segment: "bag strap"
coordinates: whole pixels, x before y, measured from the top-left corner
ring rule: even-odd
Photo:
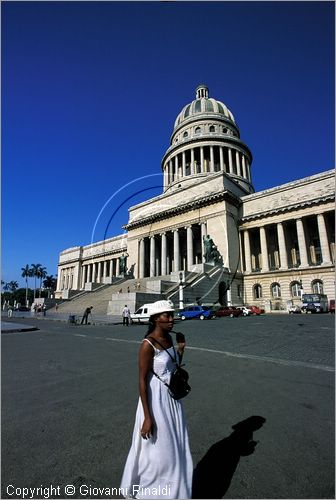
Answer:
[[[149,338],[153,340],[165,350],[168,354],[174,363],[178,366],[179,366],[179,363],[177,361],[176,351],[174,345],[172,345],[174,352],[174,358],[170,353],[159,341],[154,338],[150,336],[145,338]]]

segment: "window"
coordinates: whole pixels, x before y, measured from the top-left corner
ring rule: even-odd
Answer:
[[[198,126],[195,130],[195,134],[200,134],[201,132],[201,128],[199,127]]]
[[[292,297],[301,297],[301,285],[299,282],[295,281],[290,284],[290,289]]]
[[[237,285],[237,297],[240,298],[242,297],[242,289],[241,285]]]
[[[205,103],[205,111],[213,112],[214,110],[212,102],[210,100],[206,100]]]
[[[277,298],[281,297],[281,288],[279,283],[273,283],[271,286],[271,293],[273,298]]]
[[[323,294],[323,282],[320,280],[314,280],[312,283],[312,293],[319,294]]]
[[[215,132],[215,128],[212,124],[209,128],[209,132]]]
[[[259,299],[262,298],[262,288],[260,284],[255,284],[253,288],[253,296],[255,299]]]
[[[188,132],[184,132],[183,137],[183,138],[187,138],[188,136]]]
[[[229,130],[225,127],[223,127],[223,133],[227,133],[228,131]]]

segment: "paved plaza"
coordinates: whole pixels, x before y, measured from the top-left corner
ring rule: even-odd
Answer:
[[[190,372],[191,393],[184,401],[194,465],[198,469],[196,498],[334,498],[334,317],[330,315],[280,315],[254,317],[224,318],[207,321],[191,321],[176,324],[174,329],[185,334],[188,345],[185,357],[186,369]],[[80,326],[43,318],[6,318],[6,322],[38,327],[35,331],[14,331],[2,334],[2,498],[23,498],[24,488],[37,488],[32,498],[71,498],[121,498],[117,491],[131,439],[138,394],[137,369],[137,350],[146,330],[145,326],[123,327],[117,324]],[[238,440],[232,426],[253,416],[262,417],[253,431],[253,444]]]

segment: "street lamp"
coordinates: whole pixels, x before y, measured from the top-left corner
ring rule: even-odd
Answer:
[[[183,299],[183,274],[181,271],[179,274],[179,309],[183,309],[184,308]]]

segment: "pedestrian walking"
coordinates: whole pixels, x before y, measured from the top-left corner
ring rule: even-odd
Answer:
[[[129,326],[130,314],[130,310],[126,304],[122,312],[123,326]]]
[[[43,314],[44,318],[46,315],[46,311],[47,309],[45,304],[43,304],[42,309]]]
[[[85,309],[81,322],[81,324],[88,324],[88,316],[93,313],[91,312],[94,306],[90,306]]]
[[[13,314],[13,310],[12,306],[9,305],[8,308],[7,314],[8,318],[11,318]]]
[[[122,491],[125,497],[132,498],[142,498],[191,499],[193,466],[184,412],[181,400],[173,399],[170,394],[165,384],[169,384],[171,376],[177,366],[171,358],[179,356],[182,360],[185,344],[184,335],[180,334],[176,350],[170,333],[173,327],[174,310],[169,301],[158,301],[152,304],[148,331],[141,345],[139,353],[139,388],[140,394],[136,414],[131,447],[126,462],[121,482]]]

